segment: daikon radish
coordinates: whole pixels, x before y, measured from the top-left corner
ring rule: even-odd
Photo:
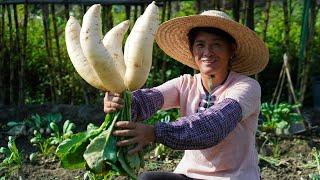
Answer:
[[[101,16],[100,18],[101,10],[101,6],[98,4],[91,6],[85,14],[83,18],[83,22],[82,27],[80,33],[80,41],[83,52],[88,61],[94,70],[95,70],[103,85],[109,91],[121,93],[126,89],[122,78],[116,67],[116,65],[112,58],[111,54],[108,51],[104,46],[102,42],[102,38],[101,31],[102,33],[101,24]]]
[[[124,57],[122,47],[122,43],[124,36],[128,29],[130,24],[129,20],[127,20],[123,22],[112,28],[105,36],[103,40],[103,44],[104,46],[108,51],[111,55],[114,62],[116,66],[117,71],[119,72],[123,80],[126,68],[126,67],[124,63]]]
[[[67,50],[68,53],[72,63],[79,75],[87,82],[91,85],[97,88],[103,90],[107,90],[103,86],[101,81],[98,77],[95,71],[94,71],[84,55],[80,44],[80,31],[81,27],[77,20],[73,17],[71,15],[66,25],[65,32],[65,38],[66,42]]]
[[[158,8],[155,4],[155,2],[150,3],[141,17],[138,18],[127,39],[125,44],[124,53],[124,57],[126,69],[124,80],[125,86],[126,84],[127,89],[131,90],[135,90],[141,88],[146,81],[151,68],[152,62],[152,55],[154,36],[157,29],[159,25],[158,12]]]

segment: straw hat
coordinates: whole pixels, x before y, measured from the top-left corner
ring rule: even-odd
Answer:
[[[231,66],[231,69],[236,72],[246,75],[251,75],[256,74],[263,70],[267,64],[269,59],[269,53],[265,44],[256,34],[256,33],[247,27],[231,19],[228,15],[223,12],[214,10],[210,10],[204,12],[199,15],[195,15],[175,18],[165,22],[159,26],[156,36],[156,41],[160,48],[167,54],[173,58],[190,67],[199,70],[189,49],[188,32],[195,27],[213,27],[218,28],[228,33],[236,40],[237,46],[235,54],[235,58]]]

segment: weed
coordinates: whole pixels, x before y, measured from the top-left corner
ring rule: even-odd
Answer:
[[[0,153],[5,155],[5,158],[0,165],[0,171],[4,171],[5,173],[6,174],[2,175],[4,178],[8,178],[12,176],[13,174],[13,173],[17,172],[19,179],[24,179],[22,171],[22,153],[20,152],[19,151],[15,143],[15,139],[11,136],[9,136],[8,147],[9,148],[3,147],[0,148]]]

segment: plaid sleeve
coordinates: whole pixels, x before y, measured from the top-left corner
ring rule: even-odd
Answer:
[[[144,120],[148,119],[150,117],[159,110],[162,106],[164,102],[164,98],[162,94],[159,90],[155,89],[140,89],[133,92],[131,110],[132,115],[132,119],[133,121]]]
[[[212,106],[205,111],[181,118],[175,122],[166,123],[158,122],[155,126],[156,143],[161,143],[174,149],[186,150],[187,149],[203,149],[211,147],[218,144],[222,140],[236,127],[237,123],[241,120],[242,112],[241,108],[238,102],[232,99],[225,99],[220,103]]]

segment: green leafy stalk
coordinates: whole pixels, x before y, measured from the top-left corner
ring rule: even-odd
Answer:
[[[123,148],[120,148],[117,155],[119,161],[121,165],[124,170],[131,178],[136,179],[137,179],[137,178],[134,171],[132,169],[128,164],[128,162],[126,160],[125,154],[127,154],[126,151],[125,153]]]
[[[109,165],[104,162],[108,161],[115,164],[116,160],[116,140],[114,136],[113,137],[111,133],[114,127],[114,125],[120,113],[116,111],[116,114],[107,130],[104,131],[99,135],[93,139],[87,147],[85,152],[84,152],[83,156],[88,166],[93,172],[98,173],[102,173],[105,171],[111,169],[106,166]]]
[[[6,172],[5,177],[9,177],[15,172],[17,172],[19,179],[24,179],[24,178],[21,167],[22,167],[22,155],[19,151],[15,143],[15,139],[9,135],[8,148],[2,147],[0,149],[0,153],[5,155],[5,159],[0,163],[0,171],[4,171]]]
[[[92,139],[99,135],[111,122],[111,118],[112,120],[114,116],[114,114],[107,114],[105,119],[101,126],[97,129],[89,129],[85,132],[81,132],[71,136],[70,139],[65,140],[57,147],[56,154],[59,158],[61,162],[62,167],[70,169],[84,169],[86,164],[86,163],[82,155],[83,155],[86,149],[90,142],[90,139]]]
[[[117,141],[117,137],[113,136],[112,133],[115,123],[119,120],[131,121],[131,100],[132,96],[130,91],[126,91],[122,94],[126,105],[120,111],[107,114],[105,120],[99,128],[95,128],[89,125],[86,132],[82,132],[71,136],[70,139],[64,140],[58,147],[56,153],[61,161],[61,165],[66,168],[73,169],[81,168],[82,169],[87,168],[92,173],[98,176],[110,176],[110,174],[117,175],[125,174],[129,176],[133,179],[137,178],[136,174],[137,174],[139,170],[144,164],[143,159],[143,155],[137,153],[131,156],[127,153],[130,148],[133,148],[133,146],[118,148],[116,145]]]
[[[36,154],[38,154],[44,157],[48,157],[52,156],[54,151],[55,151],[55,147],[52,143],[51,145],[52,140],[52,136],[51,138],[47,138],[43,137],[41,133],[39,131],[35,130],[34,132],[34,136],[30,141],[34,146],[38,147],[40,151]]]
[[[319,154],[317,150],[315,149],[317,148],[313,148],[312,151],[313,151],[313,155],[315,158],[317,166],[318,173],[320,176],[320,163]]]
[[[143,157],[143,155],[138,153],[130,155],[127,153],[130,149],[134,148],[134,145],[130,145],[130,146],[120,148],[119,156],[124,158],[121,164],[123,168],[128,174],[131,178],[136,179],[137,177],[133,175],[138,173],[139,169],[144,166]],[[124,112],[122,117],[121,120],[130,121],[131,121],[131,110],[132,96],[131,92],[126,91],[123,95],[125,103],[125,107],[123,109]],[[126,163],[127,167],[125,167],[124,163]]]

